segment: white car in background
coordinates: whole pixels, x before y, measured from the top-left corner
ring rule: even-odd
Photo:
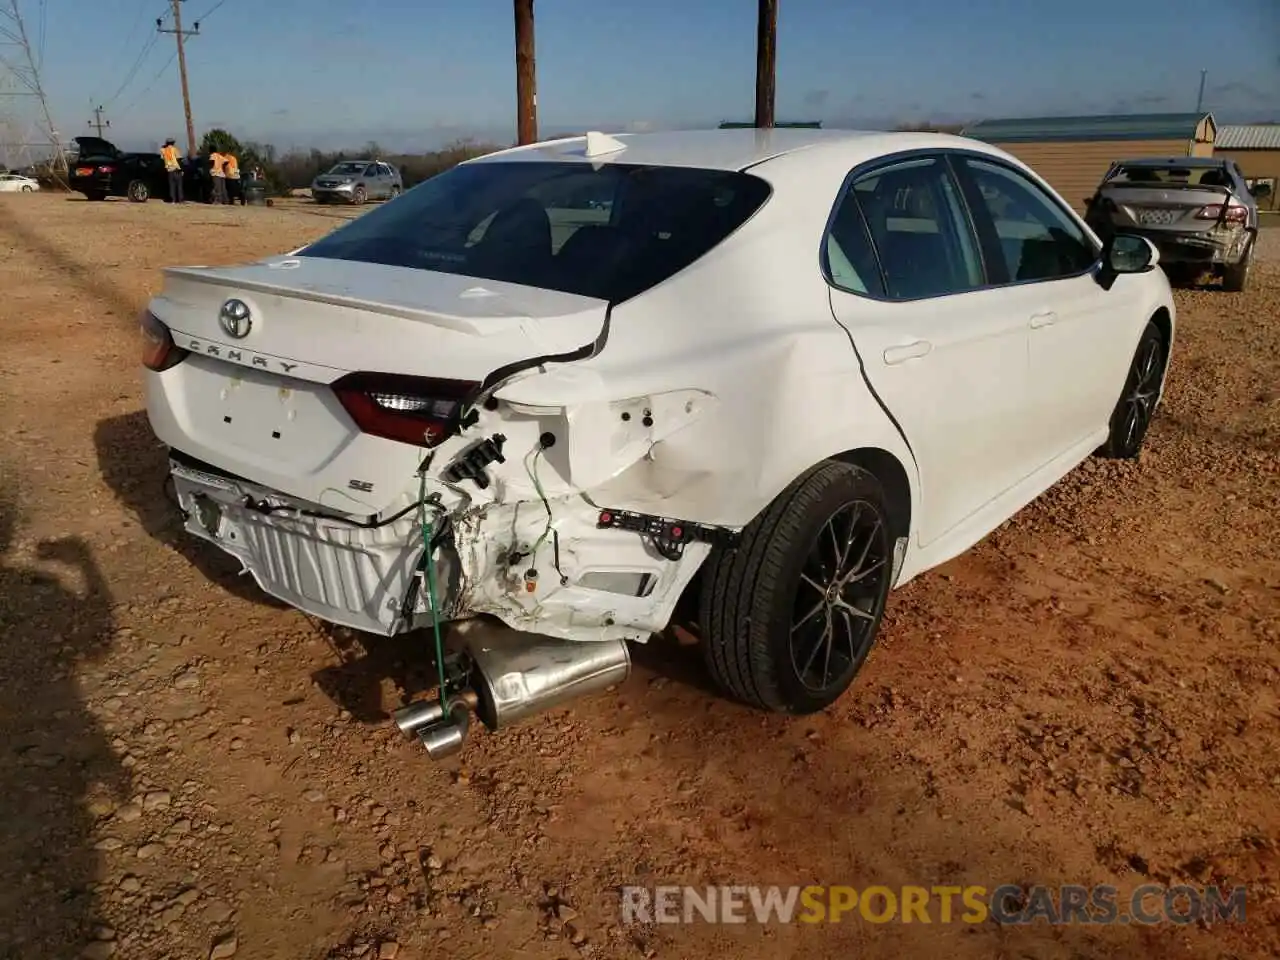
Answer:
[[[849,686],[870,652],[890,590],[967,549],[1093,453],[1136,457],[1161,394],[1176,318],[1169,285],[1148,240],[1119,234],[1106,247],[1039,176],[1010,155],[980,142],[938,134],[727,130],[570,138],[502,151],[463,164],[301,249],[245,266],[172,268],[143,318],[149,422],[170,451],[173,486],[188,530],[235,556],[266,592],[324,620],[382,634],[490,615],[454,633],[438,700],[405,706],[396,719],[438,756],[460,745],[471,709],[491,728],[627,675],[627,643],[665,629],[682,594],[699,577],[699,627],[710,672],[728,694],[763,709],[802,714],[827,707]]]
[[[32,178],[14,173],[0,173],[0,192],[20,192],[27,193],[36,192],[40,189],[38,181]]]

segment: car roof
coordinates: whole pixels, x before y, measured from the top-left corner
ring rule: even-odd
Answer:
[[[1169,166],[1193,168],[1204,167],[1219,167],[1226,164],[1227,159],[1219,157],[1166,157],[1162,158],[1150,157],[1146,157],[1119,161],[1119,165],[1129,167],[1160,167]]]
[[[780,128],[764,129],[742,128],[734,129],[670,131],[646,133],[591,134],[514,147],[467,161],[471,164],[496,162],[541,161],[600,163],[620,163],[740,171],[764,162],[806,150],[830,148],[863,155],[865,159],[909,149],[964,147],[994,153],[986,144],[945,134],[901,132]],[[587,155],[587,137],[602,138],[603,148],[612,152]]]

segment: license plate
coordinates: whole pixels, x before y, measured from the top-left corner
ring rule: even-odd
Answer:
[[[1176,220],[1178,211],[1171,209],[1145,209],[1138,211],[1138,222],[1142,224],[1151,225],[1166,225],[1171,224]]]
[[[76,175],[82,177],[92,176],[93,171],[93,167],[81,167],[76,169]]]

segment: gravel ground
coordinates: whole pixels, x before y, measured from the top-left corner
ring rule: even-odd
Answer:
[[[619,690],[540,717],[499,736],[476,732],[461,758],[435,765],[391,730],[385,711],[429,683],[429,645],[420,637],[378,642],[313,622],[264,598],[221,559],[178,534],[159,489],[165,462],[141,411],[134,318],[168,262],[231,262],[300,245],[345,213],[291,204],[256,210],[85,202],[42,196],[0,198],[0,410],[0,628],[6,660],[0,675],[0,958],[387,958],[916,957],[985,958],[1258,957],[1280,950],[1277,680],[1280,668],[1280,230],[1264,233],[1250,292],[1183,291],[1168,400],[1139,464],[1089,462],[971,552],[894,594],[881,642],[855,690],[826,714],[797,721],[759,715],[709,695],[696,653],[670,638],[637,650],[634,676]],[[1004,884],[1248,883],[1246,925],[1018,927],[902,924],[622,926],[617,886],[630,883]]]

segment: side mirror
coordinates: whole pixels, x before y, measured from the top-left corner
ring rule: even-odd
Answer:
[[[1153,243],[1144,237],[1131,234],[1117,233],[1108,240],[1102,252],[1102,265],[1097,275],[1098,282],[1105,289],[1109,290],[1120,275],[1145,273],[1154,269],[1159,263],[1159,251]]]

